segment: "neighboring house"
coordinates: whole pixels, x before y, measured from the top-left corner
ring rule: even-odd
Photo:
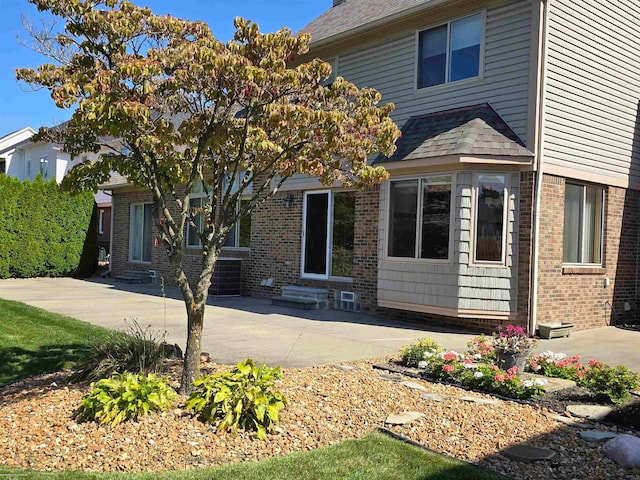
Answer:
[[[31,137],[37,132],[30,127],[26,127],[10,133],[0,138],[0,174],[5,174],[22,180],[32,180],[39,174],[45,180],[54,179],[59,184],[70,168],[82,161],[96,157],[91,154],[75,158],[64,152],[59,144],[43,142],[32,142]],[[110,249],[110,233],[111,197],[102,191],[98,191],[94,197],[99,207],[98,230],[98,243],[108,254]]]
[[[640,258],[640,151],[638,105],[640,95],[640,11],[621,0],[520,0],[494,1],[452,0],[334,0],[334,6],[302,30],[312,34],[311,52],[303,59],[320,56],[333,64],[335,72],[361,87],[373,87],[397,107],[392,117],[404,132],[393,157],[373,159],[388,170],[391,178],[380,186],[360,191],[322,187],[315,179],[300,176],[288,180],[275,198],[259,207],[251,218],[251,244],[229,251],[243,261],[243,290],[248,294],[263,297],[278,294],[281,286],[296,285],[327,289],[338,307],[355,298],[361,309],[399,318],[411,318],[488,330],[499,324],[516,323],[534,331],[538,323],[569,321],[579,329],[638,320],[638,262]],[[114,191],[114,270],[140,265],[168,273],[164,249],[153,247],[152,232],[145,227],[149,197],[124,184]]]

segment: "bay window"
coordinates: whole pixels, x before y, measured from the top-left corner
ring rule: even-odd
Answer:
[[[445,260],[449,259],[451,219],[452,175],[440,175],[413,179],[391,181],[390,186],[388,236],[388,256],[393,257],[415,258],[439,260]]]

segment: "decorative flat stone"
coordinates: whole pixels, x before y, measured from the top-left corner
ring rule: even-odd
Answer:
[[[463,396],[458,400],[475,403],[481,405],[485,405],[496,406],[500,405],[500,402],[496,400],[490,399],[486,399],[478,397],[468,396]]]
[[[604,431],[594,430],[588,430],[582,431],[580,433],[581,438],[589,442],[601,442],[612,439],[617,437],[618,435],[617,433]]]
[[[577,386],[575,381],[565,379],[548,377],[531,373],[522,373],[518,375],[521,380],[544,380],[547,382],[545,386],[545,392],[550,393],[565,389],[566,388],[571,388]]]
[[[407,381],[405,381],[400,384],[410,389],[415,390],[426,391],[426,388],[422,385],[415,382]]]
[[[343,371],[352,371],[356,369],[356,367],[351,365],[339,365],[335,368],[337,368]]]
[[[451,397],[447,395],[442,395],[426,393],[420,394],[420,398],[427,401],[440,402],[444,402],[448,401],[452,398]]]
[[[556,454],[556,453],[550,450],[529,445],[524,444],[522,445],[517,445],[504,450],[503,455],[512,460],[524,463],[531,463],[536,461],[549,460],[553,458]]]
[[[562,423],[570,427],[585,429],[591,428],[591,425],[580,421],[577,421],[562,415],[550,413],[544,413],[545,416],[552,419]]]
[[[567,412],[576,417],[589,419],[594,420],[601,420],[614,410],[610,407],[599,405],[568,405],[566,408]]]
[[[385,423],[391,425],[403,425],[407,424],[424,417],[424,413],[418,412],[409,411],[396,414],[392,414],[386,419]]]
[[[626,468],[640,468],[640,438],[626,434],[622,434],[608,441],[602,448],[602,450],[607,457],[615,461],[620,466]]]
[[[387,381],[400,382],[402,381],[402,375],[398,374],[386,373],[381,373],[380,372],[379,377],[380,378]]]

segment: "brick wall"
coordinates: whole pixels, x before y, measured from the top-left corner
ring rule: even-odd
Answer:
[[[603,258],[602,267],[592,268],[563,268],[563,239],[565,178],[545,175],[543,179],[540,234],[537,323],[565,321],[574,323],[577,330],[604,326],[613,321],[624,322],[633,321],[636,315],[635,295],[637,242],[640,217],[638,192],[614,187],[606,187],[605,192]],[[624,312],[625,301],[629,303],[630,311]],[[609,279],[610,285],[605,287],[605,277]]]
[[[129,240],[130,212],[131,204],[151,202],[151,194],[143,191],[115,191],[112,200],[114,219],[114,229],[111,262],[112,276],[120,275],[127,270],[155,270],[159,283],[162,276],[166,285],[175,285],[174,277],[165,248],[159,240],[157,230],[154,225],[154,236],[150,263],[129,262]],[[191,286],[195,286],[201,269],[201,248],[185,248],[184,263],[184,269]],[[223,248],[220,257],[233,258],[242,258],[242,270],[243,278],[246,278],[248,265],[249,251],[245,249]],[[243,283],[243,293],[247,293]],[[171,212],[175,215],[176,211]]]
[[[252,218],[251,252],[248,273],[246,278],[247,290],[253,296],[264,298],[280,294],[282,285],[297,285],[328,289],[331,302],[336,290],[354,291],[363,311],[371,311],[376,308],[377,276],[377,244],[379,196],[379,186],[356,192],[355,205],[353,282],[320,280],[300,278],[301,266],[303,211],[304,191],[298,191],[278,193],[255,209]],[[285,199],[289,194],[294,198],[290,209],[285,207]],[[272,277],[274,283],[270,286],[262,286],[261,281]]]
[[[517,297],[516,301],[517,321],[513,323],[527,329],[530,315],[531,300],[531,268],[533,237],[533,203],[535,192],[535,172],[523,172],[520,176],[520,186],[519,209],[518,214],[519,218],[517,272]]]

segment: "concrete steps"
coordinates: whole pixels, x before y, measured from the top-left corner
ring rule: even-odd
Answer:
[[[328,289],[323,289],[289,285],[291,286],[283,286],[281,290],[281,296],[272,297],[272,305],[285,306],[293,308],[308,310],[319,309],[327,309],[329,304],[328,297]]]
[[[136,284],[151,283],[153,277],[148,270],[127,270],[122,275],[114,277],[115,283]]]

